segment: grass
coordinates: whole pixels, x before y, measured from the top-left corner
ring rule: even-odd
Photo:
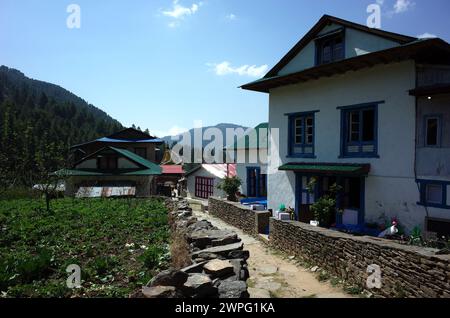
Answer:
[[[169,234],[167,212],[163,202],[155,199],[148,200],[90,199],[54,199],[51,204],[52,211],[47,213],[43,200],[35,199],[15,199],[13,200],[0,200],[0,297],[128,297],[138,290],[160,269],[167,265]],[[72,289],[66,288],[66,280],[69,275],[65,270],[69,264],[78,264],[81,269],[81,288]]]

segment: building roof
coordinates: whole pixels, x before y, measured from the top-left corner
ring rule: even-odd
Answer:
[[[427,39],[419,40],[395,47],[358,56],[327,64],[324,64],[294,73],[286,75],[268,77],[240,86],[244,89],[268,93],[271,89],[279,87],[308,81],[331,76],[374,66],[378,64],[384,64],[406,60],[413,59],[421,63],[431,62],[435,63],[450,64],[450,45],[442,39],[437,38]]]
[[[311,40],[313,40],[324,27],[331,23],[337,24],[345,27],[349,27],[367,33],[382,37],[401,44],[405,44],[417,40],[417,38],[399,34],[369,27],[329,15],[324,15],[311,29],[289,52],[268,72],[264,78],[269,78],[277,75],[279,71],[289,63]]]
[[[100,138],[84,143],[72,146],[71,149],[94,143],[152,143],[161,144],[165,142],[163,140],[149,135],[141,131],[137,130],[133,128],[128,128],[123,130],[122,130],[113,134],[109,136]]]
[[[191,170],[185,174],[186,177],[192,174],[201,169],[204,169],[210,173],[218,178],[222,179],[228,176],[228,177],[232,177],[237,175],[236,170],[236,164],[202,164],[197,167]]]
[[[331,163],[289,163],[284,165],[280,166],[278,170],[283,171],[291,171],[322,175],[328,175],[333,176],[338,175],[347,176],[351,175],[352,176],[367,175],[370,170],[370,164],[353,164]]]
[[[101,149],[91,154],[77,162],[74,166],[76,166],[80,163],[87,160],[97,156],[103,152],[107,150],[111,150],[119,154],[140,166],[140,169],[117,169],[113,171],[104,172],[97,169],[63,169],[55,173],[57,174],[62,174],[70,176],[106,176],[115,175],[136,176],[159,175],[163,172],[160,166],[145,159],[141,157],[134,153],[127,150],[109,146]]]
[[[162,170],[162,174],[183,174],[184,172],[183,167],[180,165],[161,165]]]
[[[232,145],[225,147],[225,149],[247,149],[245,150],[252,149],[267,149],[268,147],[268,132],[269,124],[267,123],[261,123],[252,130],[256,133],[256,145],[250,143],[249,137],[251,133],[248,133],[244,135],[244,136],[240,138]],[[265,129],[262,136],[260,136],[260,130],[263,130],[261,129]]]

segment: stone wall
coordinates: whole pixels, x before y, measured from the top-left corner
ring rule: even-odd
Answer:
[[[267,211],[254,211],[240,204],[216,198],[210,197],[208,205],[208,212],[212,215],[221,219],[229,224],[234,226],[242,230],[246,233],[255,236],[261,233],[263,233],[269,224],[269,220],[271,213]]]
[[[437,250],[433,249],[404,245],[383,239],[368,237],[358,237],[293,221],[281,221],[270,218],[270,245],[324,269],[330,273],[364,289],[368,289],[366,284],[369,273],[367,273],[368,266],[374,264],[379,266],[381,270],[381,281],[382,285],[380,289],[374,288],[369,290],[374,296],[383,297],[417,297],[450,298],[450,255],[436,255]]]
[[[249,298],[247,282],[249,275],[247,260],[250,255],[249,251],[243,249],[244,245],[238,235],[232,231],[219,229],[206,220],[199,220],[192,214],[192,210],[186,200],[171,201],[170,199],[165,202],[169,209],[169,221],[173,239],[171,251],[172,268],[158,273],[142,290],[142,296],[148,298]],[[177,248],[173,248],[175,244],[179,244]],[[175,266],[174,261],[175,257],[177,261]]]

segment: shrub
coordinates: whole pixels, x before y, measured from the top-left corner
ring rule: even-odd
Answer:
[[[239,189],[242,183],[239,177],[235,176],[231,177],[227,177],[219,184],[217,188],[224,191],[227,195],[227,199],[230,201],[237,201],[236,197],[236,193]]]

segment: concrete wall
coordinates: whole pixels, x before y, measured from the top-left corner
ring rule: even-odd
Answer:
[[[187,186],[186,193],[187,197],[192,198],[196,198],[195,193],[195,177],[201,177],[214,178],[214,189],[213,196],[224,198],[227,196],[223,191],[217,188],[217,187],[220,183],[223,180],[209,172],[202,167],[202,168],[187,176]]]
[[[365,54],[398,46],[399,44],[393,41],[350,28],[345,28],[345,58],[349,58]],[[315,41],[313,40],[306,45],[284,68],[279,71],[278,75],[285,75],[301,71],[315,66],[315,60],[316,50]],[[332,24],[319,31],[319,35],[336,30],[343,26]]]
[[[435,255],[436,250],[425,248],[409,246],[382,239],[367,237],[357,237],[346,234],[291,221],[281,221],[270,218],[270,245],[287,253],[298,257],[325,270],[329,273],[363,289],[367,289],[368,266],[374,264],[379,266],[381,271],[381,288],[369,289],[371,293],[378,297],[411,297],[450,298],[450,255]]]
[[[267,174],[267,149],[263,149],[259,150],[255,149],[251,149],[247,150],[237,150],[239,156],[246,158],[245,163],[236,163],[236,170],[237,176],[241,179],[242,183],[240,192],[247,196],[247,167],[259,167],[261,170],[261,174]],[[256,158],[256,160],[251,160],[251,158]]]
[[[216,198],[210,197],[208,205],[208,212],[212,215],[219,218],[228,223],[242,230],[248,234],[255,236],[260,233],[264,233],[269,225],[269,220],[271,213],[267,211],[254,211],[240,204]]]
[[[408,91],[415,87],[415,66],[413,61],[404,62],[378,66],[299,84],[282,87],[270,91],[269,120],[271,128],[279,128],[280,139],[279,154],[280,164],[299,161],[310,162],[371,163],[371,171],[366,183],[366,222],[378,221],[382,212],[388,218],[397,216],[402,224],[411,229],[416,225],[423,226],[425,212],[423,207],[417,205],[419,194],[415,181],[414,168],[415,136],[415,97],[409,96]],[[355,158],[347,159],[339,158],[340,152],[341,111],[337,107],[371,102],[384,101],[378,108],[378,154],[380,158]],[[316,159],[288,158],[288,117],[284,114],[320,110],[315,116],[315,151]],[[279,172],[275,166],[269,166],[271,173],[268,178],[269,208],[276,210],[281,203],[291,207],[295,207],[295,177],[293,172]]]

